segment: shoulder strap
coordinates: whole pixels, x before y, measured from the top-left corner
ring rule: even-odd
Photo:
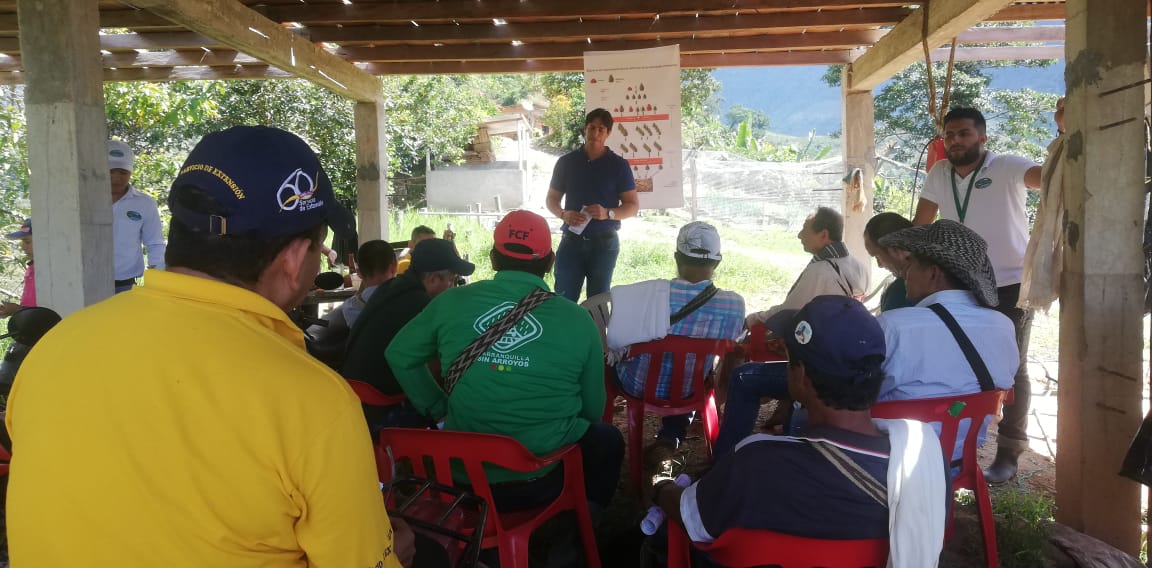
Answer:
[[[852,292],[852,284],[842,273],[837,263],[833,262],[832,259],[820,259],[823,261],[828,263],[836,273],[838,278],[837,284],[841,289],[845,296],[851,297],[855,296]],[[844,287],[846,283],[848,286]]]
[[[537,288],[523,298],[503,317],[493,324],[466,347],[451,365],[443,380],[443,388],[446,394],[450,395],[455,385],[470,366],[486,351],[510,330],[528,313],[550,298],[554,297],[553,293]]]
[[[719,289],[713,284],[709,285],[678,311],[674,314],[670,316],[670,325],[674,325],[684,319],[689,315],[707,303],[713,297],[718,293]]]
[[[888,491],[886,486],[878,481],[875,476],[865,470],[857,463],[844,453],[844,451],[832,444],[820,441],[806,440],[808,444],[820,453],[850,481],[880,505],[888,508]]]
[[[939,302],[928,306],[945,324],[953,335],[976,376],[982,391],[996,390],[996,387],[990,373],[975,347],[952,315]]]

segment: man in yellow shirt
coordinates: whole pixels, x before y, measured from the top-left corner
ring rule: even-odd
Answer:
[[[397,568],[412,560],[412,532],[398,522],[394,535],[378,487],[371,445],[356,396],[339,376],[306,353],[302,333],[284,313],[301,302],[319,268],[326,219],[335,203],[330,182],[312,150],[295,135],[274,128],[242,126],[207,135],[190,154],[167,197],[172,214],[166,271],[148,271],[145,285],[70,315],[39,343],[22,366],[9,399],[6,423],[15,447],[8,497],[8,534],[13,564],[43,568],[88,565],[130,567],[278,567]]]
[[[410,239],[407,247],[397,255],[397,275],[404,274],[409,268],[412,258],[412,251],[419,242],[436,237],[435,231],[427,226],[421,225],[413,229],[410,235]]]

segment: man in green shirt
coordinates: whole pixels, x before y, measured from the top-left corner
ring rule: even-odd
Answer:
[[[624,449],[623,436],[614,426],[600,422],[605,404],[602,346],[599,333],[587,311],[561,296],[551,297],[532,310],[472,364],[447,395],[427,370],[427,361],[436,355],[446,371],[472,341],[535,289],[549,290],[542,277],[551,270],[554,260],[549,227],[543,217],[527,211],[513,211],[496,226],[490,259],[496,272],[494,279],[451,289],[438,296],[395,337],[385,353],[392,370],[415,408],[437,420],[444,419],[444,429],[511,436],[538,456],[577,442],[581,447],[587,496],[592,503],[606,508],[616,488]],[[563,482],[560,468],[524,474],[493,468],[488,472],[497,508],[503,511],[532,508],[550,502],[559,494]]]

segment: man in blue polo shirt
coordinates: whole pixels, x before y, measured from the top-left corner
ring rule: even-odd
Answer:
[[[617,233],[621,220],[634,216],[640,207],[632,172],[627,161],[614,153],[605,145],[613,127],[613,118],[607,110],[599,107],[587,114],[583,132],[585,141],[582,147],[561,157],[556,163],[546,199],[548,210],[564,222],[562,240],[556,252],[555,273],[555,291],[573,301],[578,301],[586,279],[588,297],[609,291],[619,249]]]

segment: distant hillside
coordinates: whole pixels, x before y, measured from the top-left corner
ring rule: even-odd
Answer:
[[[717,69],[713,75],[721,82],[721,116],[733,105],[738,104],[765,112],[770,120],[770,129],[774,132],[796,136],[806,136],[813,128],[819,136],[839,131],[841,123],[840,89],[827,86],[820,79],[827,67],[821,66],[799,66],[792,67],[733,68]],[[1063,61],[1044,68],[1014,68],[992,69],[987,71],[992,78],[991,88],[1002,89],[1030,88],[1038,91],[1058,93],[1064,90]]]

